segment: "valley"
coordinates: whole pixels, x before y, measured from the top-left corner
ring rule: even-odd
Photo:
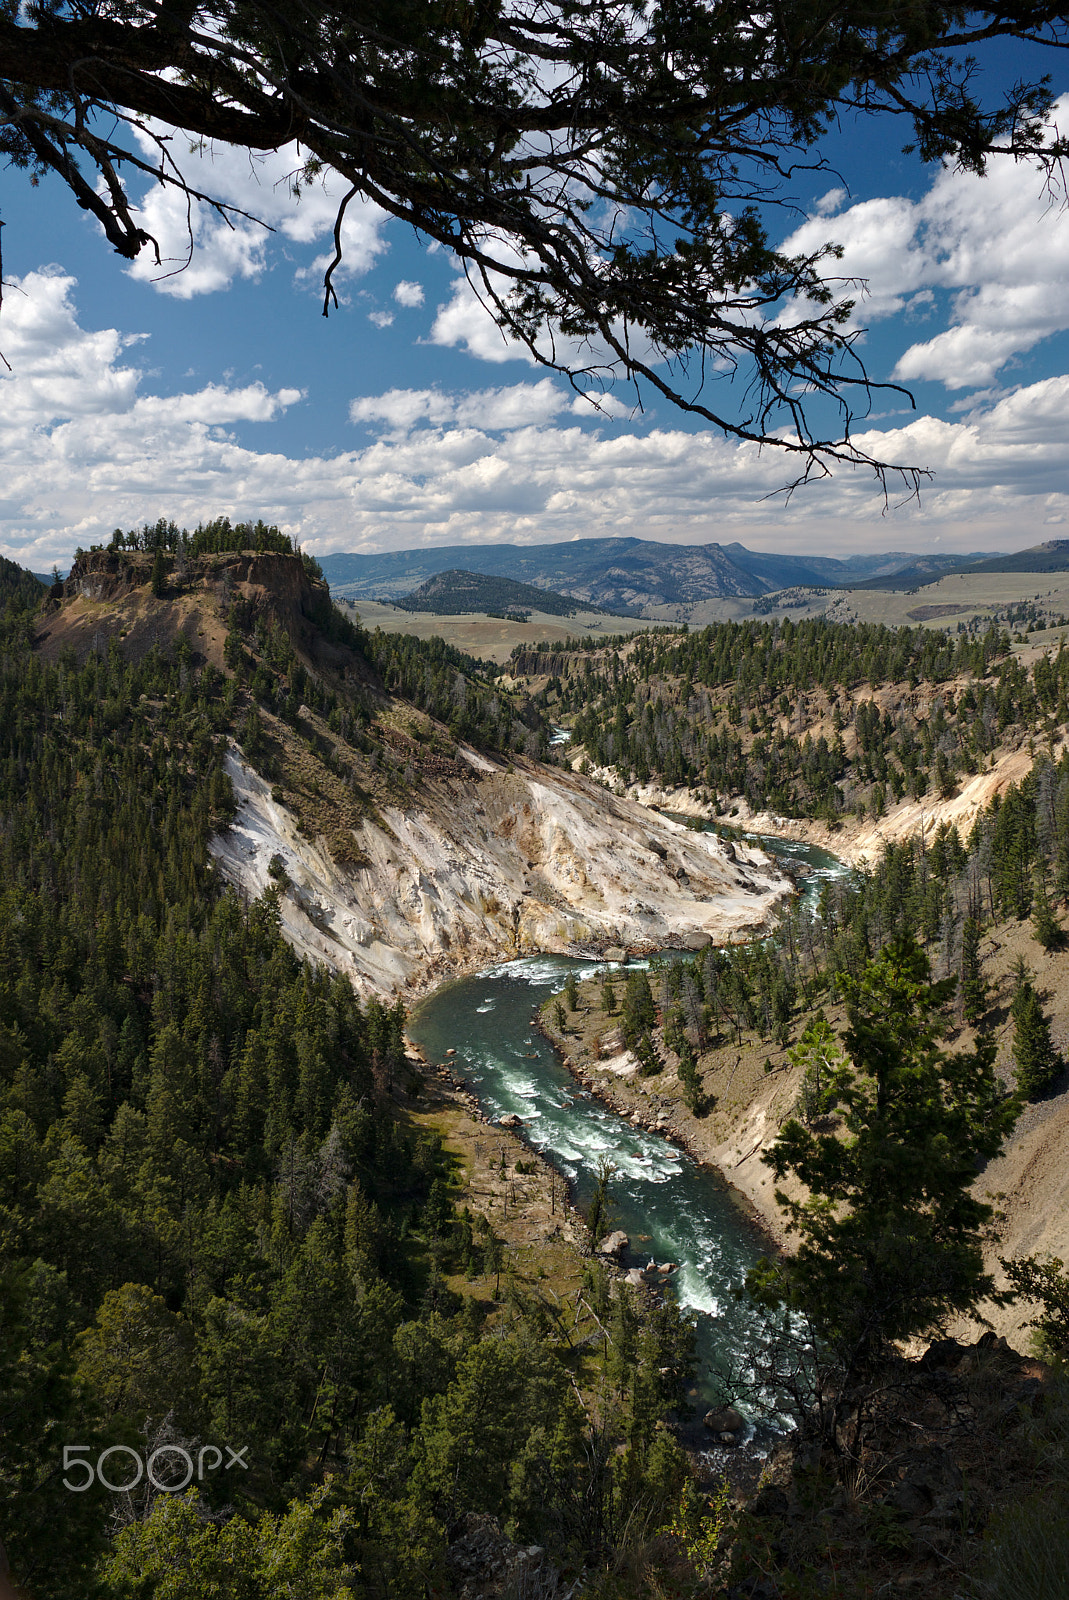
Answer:
[[[221,521],[187,534],[162,523],[83,556],[49,591],[15,573],[5,614],[0,1179],[12,1231],[4,1278],[19,1309],[10,1334],[26,1401],[2,1441],[22,1464],[4,1540],[32,1594],[66,1600],[90,1573],[110,1598],[190,1506],[164,1490],[111,1533],[95,1490],[44,1560],[43,1524],[62,1504],[37,1417],[55,1372],[72,1375],[59,1424],[116,1447],[146,1428],[168,1446],[238,1428],[254,1442],[255,1475],[204,1529],[205,1550],[253,1526],[276,1562],[316,1496],[333,1496],[320,1548],[359,1564],[369,1597],[449,1592],[464,1518],[488,1517],[514,1577],[532,1548],[547,1591],[600,1580],[609,1547],[638,1562],[637,1596],[678,1558],[672,1497],[732,1480],[742,1555],[757,1473],[799,1494],[784,1418],[809,1427],[783,1363],[776,1285],[816,1258],[794,1250],[820,1170],[784,1150],[851,1151],[866,1135],[865,1053],[888,1027],[928,1096],[896,1138],[950,1113],[951,1088],[980,1110],[934,1137],[973,1141],[963,1162],[936,1164],[920,1209],[889,1167],[894,1239],[912,1239],[907,1276],[879,1233],[833,1248],[887,1251],[879,1276],[922,1303],[877,1344],[907,1388],[932,1329],[958,1338],[963,1389],[984,1315],[1022,1351],[1038,1301],[984,1301],[985,1274],[1007,1287],[1003,1265],[1069,1256],[1066,906],[1069,901],[1069,651],[1028,612],[948,634],[931,617],[902,628],[772,612],[696,630],[577,617],[498,618],[336,608],[317,567],[275,529]],[[888,1582],[903,1562],[860,1532],[873,1500],[818,1513],[847,1545],[858,1582]],[[915,1280],[948,1204],[968,1245],[933,1314]],[[982,1557],[976,1529],[949,1561],[911,1544],[910,1570],[929,1593],[946,1595]],[[822,1472],[859,1459],[851,1412],[816,1441]],[[891,1405],[863,1470],[890,1473],[900,1419]],[[624,1512],[662,1530],[648,1547],[609,1527]],[[398,1463],[369,1510],[370,1450]],[[1019,1458],[1003,1484],[982,1480],[990,1507],[1028,1477]],[[506,1419],[498,1433],[479,1431],[489,1384]],[[985,1232],[989,1191],[1003,1211],[998,1239]],[[443,1499],[463,1480],[464,1514],[453,1521]],[[1059,1324],[1048,1319],[1038,1352],[1056,1354]],[[860,1184],[851,1205],[872,1215],[873,1186]],[[857,1306],[849,1266],[834,1303]]]

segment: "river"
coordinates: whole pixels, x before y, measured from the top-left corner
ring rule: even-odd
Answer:
[[[583,976],[603,969],[605,964],[546,954],[504,963],[438,989],[413,1012],[408,1031],[431,1060],[443,1060],[448,1049],[457,1051],[451,1065],[464,1078],[491,1119],[513,1112],[524,1120],[526,1138],[568,1176],[580,1206],[590,1198],[601,1161],[610,1160],[615,1169],[610,1188],[613,1205],[612,1225],[629,1235],[628,1266],[674,1261],[680,1268],[669,1280],[681,1305],[692,1314],[696,1323],[699,1397],[714,1403],[740,1379],[753,1379],[755,1350],[764,1337],[762,1317],[738,1290],[762,1250],[761,1238],[719,1174],[699,1164],[658,1135],[635,1127],[578,1085],[531,1022],[546,997],[562,989],[569,970]],[[824,882],[849,870],[836,858],[799,842],[746,836],[781,859],[788,858],[807,868],[802,897],[813,905]]]

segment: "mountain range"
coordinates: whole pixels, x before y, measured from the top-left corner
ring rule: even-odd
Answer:
[[[335,597],[353,600],[377,599],[395,601],[406,596],[440,572],[457,569],[528,584],[621,614],[640,613],[654,607],[735,596],[760,596],[791,585],[852,587],[925,563],[931,567],[929,578],[943,570],[985,560],[992,552],[923,557],[911,552],[888,552],[843,558],[752,551],[740,544],[673,545],[627,537],[587,539],[544,545],[458,545],[371,554],[341,553],[320,557],[320,565]]]
[[[962,574],[976,575],[1014,573],[1049,573],[1069,570],[1069,539],[1047,541],[1010,554],[1003,554],[988,558],[958,557],[955,564],[935,566],[940,557],[921,558],[885,578],[872,578],[854,586],[862,588],[886,588],[899,590],[923,587],[944,577]]]

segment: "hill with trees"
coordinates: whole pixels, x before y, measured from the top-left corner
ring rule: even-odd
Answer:
[[[403,1004],[359,997],[347,979],[297,957],[283,936],[283,873],[254,899],[237,894],[214,867],[210,846],[235,816],[228,762],[235,741],[318,838],[356,817],[406,804],[444,763],[459,782],[446,731],[420,708],[432,705],[489,752],[514,749],[524,696],[501,697],[477,664],[436,643],[362,633],[335,611],[313,567],[267,530],[218,524],[185,538],[144,528],[81,556],[35,611],[8,600],[0,659],[0,1200],[4,1242],[0,1357],[7,1399],[0,1425],[0,1528],[12,1571],[37,1600],[221,1591],[268,1596],[315,1573],[322,1593],[417,1599],[447,1583],[449,1544],[470,1516],[499,1519],[523,1546],[545,1546],[559,1570],[603,1570],[639,1528],[663,1524],[689,1476],[684,1452],[659,1421],[678,1411],[689,1380],[691,1331],[676,1311],[611,1298],[603,1269],[577,1258],[584,1304],[563,1323],[517,1274],[485,1213],[462,1209],[452,1162],[424,1117],[421,1080],[405,1049]],[[182,1495],[182,1452],[210,1465],[223,1439],[246,1453],[240,1474],[207,1471]],[[98,1459],[109,1482],[127,1484],[147,1450],[158,1480],[115,1495],[92,1476]],[[399,733],[399,714],[426,742]]]
[[[492,615],[528,615],[532,610],[554,616],[572,617],[582,608],[576,601],[551,591],[500,577],[490,577],[479,573],[461,570],[447,570],[433,576],[411,593],[398,598],[396,604],[404,609],[450,615],[482,611]],[[601,607],[593,606],[585,609],[600,611]]]

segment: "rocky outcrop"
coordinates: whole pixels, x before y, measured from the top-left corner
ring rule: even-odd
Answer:
[[[251,895],[260,895],[274,881],[286,884],[279,904],[284,931],[298,952],[348,974],[361,991],[383,994],[422,989],[449,974],[534,950],[599,953],[610,947],[649,949],[713,938],[724,942],[759,930],[793,886],[759,851],[748,851],[746,862],[731,860],[715,835],[699,834],[608,793],[576,774],[521,760],[507,767],[462,748],[471,777],[424,784],[418,808],[383,807],[377,819],[364,818],[353,832],[353,864],[339,864],[322,840],[309,840],[235,746],[226,762],[238,803],[234,824],[211,845],[221,871]]]
[[[453,1532],[445,1559],[455,1594],[462,1600],[504,1600],[505,1596],[529,1596],[531,1600],[568,1600],[575,1592],[576,1584],[563,1581],[540,1545],[519,1546],[506,1536],[495,1517],[467,1512]]]

